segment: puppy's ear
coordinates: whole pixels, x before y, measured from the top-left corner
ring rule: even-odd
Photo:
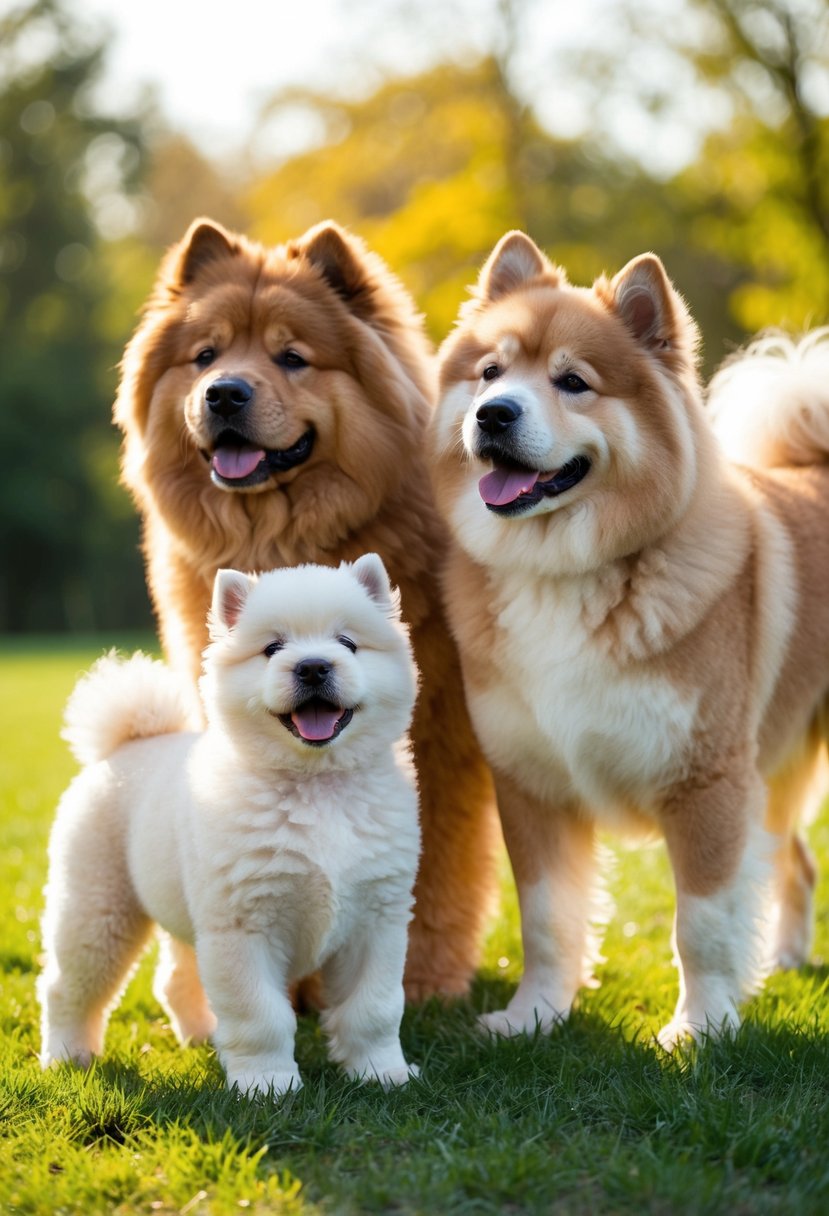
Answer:
[[[475,293],[480,300],[491,302],[518,289],[533,279],[543,278],[548,285],[557,286],[566,281],[564,272],[552,264],[525,233],[516,230],[507,233],[497,244],[482,268]]]
[[[212,638],[216,638],[235,626],[246,602],[249,593],[256,580],[250,576],[232,569],[220,569],[215,576],[212,601],[209,617],[209,630]]]
[[[325,221],[312,228],[290,248],[294,253],[305,257],[321,274],[330,287],[345,300],[353,312],[361,316],[372,311],[371,283],[364,264],[365,251],[358,239],[349,234],[333,221]]]
[[[392,588],[388,574],[381,558],[375,553],[366,553],[350,566],[351,571],[365,589],[370,597],[390,616],[400,617],[400,599],[399,592]]]
[[[234,256],[239,252],[239,246],[231,234],[221,225],[207,218],[201,218],[194,221],[179,244],[173,248],[165,265],[164,272],[168,284],[180,287],[195,281],[206,267],[216,261]]]
[[[693,357],[698,342],[698,332],[685,304],[670,282],[661,260],[654,253],[645,253],[631,260],[604,288],[607,301],[624,323],[637,342],[658,357],[669,357],[676,353],[689,358]]]

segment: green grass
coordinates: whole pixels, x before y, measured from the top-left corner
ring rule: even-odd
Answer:
[[[609,882],[618,907],[606,939],[600,989],[585,992],[570,1022],[546,1038],[490,1044],[475,1034],[474,1014],[507,998],[521,969],[514,898],[505,870],[504,913],[492,927],[482,971],[471,999],[445,1008],[433,1003],[405,1014],[404,1049],[422,1065],[422,1079],[393,1094],[351,1084],[328,1062],[315,1018],[301,1019],[297,1050],[306,1088],[278,1104],[229,1096],[210,1048],[179,1050],[150,993],[151,957],[144,960],[111,1024],[106,1058],[87,1074],[68,1069],[40,1073],[35,986],[48,830],[56,801],[74,765],[58,735],[62,706],[75,678],[102,649],[93,642],[0,646],[0,826],[2,950],[0,1069],[0,1211],[4,1213],[316,1213],[727,1213],[731,1216],[829,1211],[829,973],[822,963],[774,978],[748,1008],[745,1025],[734,1038],[671,1058],[654,1049],[652,1034],[672,1011],[676,985],[668,943],[672,903],[670,879],[661,849],[620,852]],[[827,951],[827,884],[820,888],[816,955]],[[829,859],[829,827],[823,818],[810,833],[823,863]]]

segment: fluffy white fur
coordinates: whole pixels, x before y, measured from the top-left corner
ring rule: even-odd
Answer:
[[[322,1017],[332,1054],[354,1078],[377,1078],[385,1085],[404,1083],[416,1070],[404,1060],[399,1040],[407,934],[419,847],[417,795],[406,740],[417,683],[407,635],[381,560],[372,554],[336,569],[310,566],[275,571],[258,577],[220,570],[216,580],[202,691],[208,725],[203,734],[187,732],[190,710],[173,674],[140,654],[125,662],[108,655],[79,683],[68,705],[66,734],[85,766],[60,802],[50,844],[50,869],[43,929],[46,960],[39,987],[43,1018],[41,1064],[67,1059],[85,1065],[102,1050],[107,1018],[154,923],[164,931],[155,989],[180,1040],[213,1038],[231,1087],[279,1094],[302,1084],[294,1056],[295,1017],[288,993],[290,983],[321,968],[328,1005]],[[319,695],[335,705],[341,721],[310,741],[297,725],[309,678],[324,680]]]
[[[708,391],[708,402],[717,435],[725,452],[732,460],[751,465],[772,467],[796,464],[805,465],[822,462],[829,447],[829,413],[824,407],[829,379],[829,326],[810,331],[799,340],[782,333],[770,332],[762,335],[722,367],[712,379]]]

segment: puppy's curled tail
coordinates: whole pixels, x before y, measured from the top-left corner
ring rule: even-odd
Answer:
[[[87,674],[79,680],[67,702],[62,735],[81,764],[93,763],[106,758],[122,744],[130,740],[198,728],[198,710],[194,693],[185,679],[160,662],[140,652],[124,659],[111,651],[96,662]]]
[[[728,457],[736,462],[759,467],[773,467],[829,463],[829,327],[812,330],[798,341],[782,333],[770,332],[759,336],[746,349],[727,361],[715,375],[709,385],[708,400],[714,428]]]

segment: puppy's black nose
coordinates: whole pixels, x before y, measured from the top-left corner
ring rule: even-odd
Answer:
[[[245,380],[235,377],[218,378],[205,389],[205,400],[210,410],[224,418],[228,418],[237,414],[248,405],[253,398],[254,390]]]
[[[333,665],[324,659],[310,658],[298,662],[294,669],[294,673],[299,681],[307,687],[318,687],[323,685],[333,670]]]
[[[497,434],[507,430],[515,423],[522,413],[521,407],[507,397],[496,397],[491,399],[477,409],[476,416],[479,428],[487,434]]]

